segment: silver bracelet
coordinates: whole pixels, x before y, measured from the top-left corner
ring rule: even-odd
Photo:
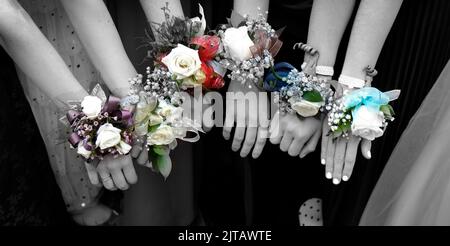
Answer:
[[[316,66],[316,74],[327,76],[333,76],[334,74],[334,68],[330,66]]]

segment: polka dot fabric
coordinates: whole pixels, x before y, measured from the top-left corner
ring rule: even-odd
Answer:
[[[75,211],[88,206],[94,201],[99,193],[99,188],[91,185],[85,169],[83,160],[77,157],[75,153],[64,140],[68,134],[64,131],[55,129],[63,129],[59,122],[60,114],[50,98],[49,98],[39,89],[17,68],[18,76],[21,81],[24,92],[31,106],[34,116],[39,128],[41,135],[45,142],[51,166],[67,207],[68,211]],[[95,84],[101,81],[98,73],[90,62],[67,16],[58,0],[19,0],[20,3],[28,13],[39,28],[58,52],[74,75],[87,91]],[[55,142],[57,138],[59,143]]]
[[[323,226],[322,207],[322,200],[318,198],[311,198],[302,204],[299,209],[299,222],[300,226]]]

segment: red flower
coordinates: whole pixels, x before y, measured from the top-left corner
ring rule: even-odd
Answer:
[[[208,61],[213,59],[217,53],[219,49],[220,45],[220,38],[216,36],[204,35],[203,36],[195,37],[191,40],[190,44],[199,46],[199,50],[198,48],[200,59],[203,61]]]
[[[224,80],[221,76],[216,73],[212,67],[203,62],[201,68],[204,73],[206,78],[204,82],[203,81],[203,86],[207,89],[219,89],[223,87],[224,85]]]

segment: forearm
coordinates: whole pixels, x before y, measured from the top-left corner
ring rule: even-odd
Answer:
[[[88,94],[79,83],[68,68],[65,62],[35,24],[26,11],[14,0],[1,1],[0,26],[1,44],[18,66],[32,82],[51,98],[58,100],[58,103],[70,100],[78,100]]]
[[[402,0],[362,0],[358,10],[352,30],[351,36],[348,47],[342,74],[359,79],[364,79],[366,75],[363,69],[368,65],[375,67],[378,58],[385,41],[397,15],[402,3]]]
[[[157,0],[140,0],[143,9],[149,23],[152,29],[153,33],[155,33],[154,27],[155,27],[152,23],[160,24],[165,21],[164,11],[161,9],[167,6],[170,11],[170,14],[175,17],[184,18],[182,6],[180,0],[167,0],[163,1]]]
[[[307,43],[319,51],[320,55],[317,65],[334,67],[336,57],[341,40],[352,13],[355,4],[355,0],[314,0],[310,18]]]
[[[111,17],[103,1],[101,0],[61,0],[62,3],[90,59],[111,91],[116,95],[122,97],[127,95],[129,86],[128,79],[134,77],[137,73],[126,53],[117,30]]]
[[[261,13],[265,15],[269,8],[269,0],[234,0],[234,11],[242,15],[247,15],[250,17],[255,18]]]

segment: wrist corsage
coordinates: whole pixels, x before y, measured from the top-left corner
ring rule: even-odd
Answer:
[[[120,105],[120,99],[113,96],[106,97],[104,92],[98,84],[93,90],[91,95],[87,96],[79,103],[72,103],[72,108],[67,112],[66,117],[70,125],[72,132],[69,137],[69,141],[72,147],[77,149],[77,153],[83,157],[87,162],[95,159],[103,159],[104,156],[111,155],[115,157],[128,154],[131,149],[133,121],[132,112],[122,109]]]
[[[228,24],[220,25],[217,32],[221,39],[222,44],[224,48],[216,59],[231,72],[228,76],[232,81],[237,81],[250,87],[254,85],[261,87],[265,71],[274,65],[274,58],[282,47],[282,41],[278,39],[281,34],[282,30],[275,31],[269,24],[262,13],[255,19],[244,17],[233,11]]]
[[[320,112],[324,113],[332,108],[333,92],[327,82],[328,81],[320,80],[315,76],[306,74],[304,72],[300,72],[290,64],[286,63],[277,63],[267,75],[264,82],[264,88],[268,91],[276,91],[280,92],[275,97],[275,103],[278,103],[280,112],[295,114],[295,113],[302,117],[310,117],[319,115]]]
[[[343,137],[347,137],[350,135],[357,136],[370,141],[382,136],[389,122],[394,120],[394,111],[389,102],[396,100],[400,94],[400,90],[394,90],[386,92],[382,92],[373,87],[366,87],[349,91],[339,99],[336,99],[328,116],[328,123],[330,127],[330,133],[334,138]]]
[[[165,18],[164,22],[155,26],[157,39],[148,42],[147,46],[150,48],[150,54],[156,58],[155,65],[161,69],[169,71],[179,86],[183,90],[189,90],[196,87],[202,87],[207,90],[219,89],[224,86],[224,82],[223,77],[226,71],[214,58],[220,53],[221,46],[219,37],[215,35],[205,35],[206,23],[204,16],[203,8],[199,4],[199,11],[202,18],[183,19],[176,17],[170,15],[170,11],[168,6],[163,8]]]
[[[172,163],[169,156],[170,150],[175,148],[177,144],[177,139],[190,142],[195,142],[199,140],[199,132],[203,132],[200,125],[183,116],[183,108],[181,107],[183,99],[178,86],[178,81],[174,80],[173,74],[163,69],[156,68],[152,71],[149,67],[147,70],[147,78],[145,82],[142,81],[142,76],[132,81],[130,94],[139,97],[139,101],[136,105],[135,120],[134,126],[135,130],[134,134],[136,138],[140,138],[144,137],[146,146],[151,160],[152,169],[162,174],[164,178],[168,177],[172,169]]]

